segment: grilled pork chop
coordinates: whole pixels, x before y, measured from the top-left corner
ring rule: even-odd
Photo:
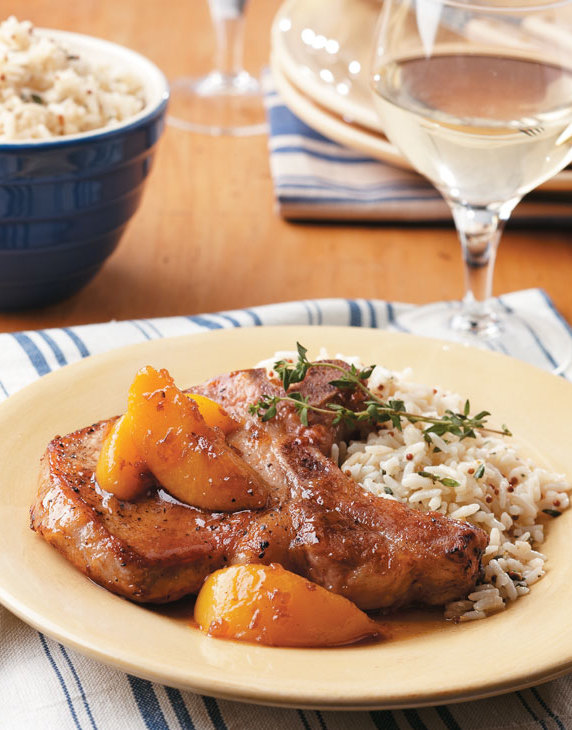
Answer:
[[[110,590],[138,602],[167,602],[198,591],[206,575],[225,565],[248,562],[277,562],[367,609],[392,608],[412,603],[440,605],[465,596],[476,582],[487,537],[482,530],[436,513],[423,514],[392,500],[379,499],[364,491],[326,456],[333,442],[345,436],[341,426],[332,426],[331,417],[317,417],[305,428],[290,405],[280,404],[277,418],[265,423],[248,413],[248,405],[263,396],[284,393],[260,370],[245,370],[222,376],[191,390],[214,399],[243,424],[227,440],[265,481],[268,491],[267,505],[263,510],[213,513],[178,503],[156,484],[144,497],[132,502],[120,501],[99,488],[93,476],[100,448],[111,419],[53,440],[43,458],[38,496],[31,510],[31,526],[87,576]],[[362,396],[345,393],[328,384],[330,370],[315,368],[298,388],[312,403],[323,406],[331,401],[356,408]]]

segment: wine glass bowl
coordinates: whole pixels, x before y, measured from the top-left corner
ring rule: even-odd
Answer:
[[[571,20],[570,3],[531,0],[386,0],[379,19],[371,75],[374,102],[388,138],[397,146],[414,167],[436,186],[450,207],[462,245],[465,264],[466,294],[461,306],[433,305],[412,315],[409,323],[415,332],[425,334],[438,328],[439,335],[497,349],[504,348],[527,360],[522,330],[524,325],[517,317],[494,306],[491,298],[494,261],[503,226],[522,197],[572,161],[572,32],[561,34],[564,18]],[[548,323],[537,322],[543,336],[551,337],[551,346],[558,348],[558,337],[547,332]],[[558,370],[571,353],[559,353],[553,367]]]

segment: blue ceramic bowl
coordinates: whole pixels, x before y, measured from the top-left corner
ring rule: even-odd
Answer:
[[[44,31],[83,56],[126,68],[138,75],[144,83],[147,103],[141,112],[116,127],[42,141],[28,141],[0,144],[0,309],[5,310],[42,306],[72,295],[92,279],[115,248],[129,220],[137,209],[158,141],[163,129],[168,97],[168,85],[161,71],[143,56],[110,42],[77,34],[51,30]]]

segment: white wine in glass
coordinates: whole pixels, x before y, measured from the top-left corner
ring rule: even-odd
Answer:
[[[451,208],[463,249],[466,274],[466,294],[462,303],[429,305],[411,313],[405,326],[418,334],[430,334],[506,351],[560,373],[572,357],[568,338],[549,320],[527,316],[526,323],[515,314],[494,306],[492,298],[492,279],[496,252],[502,229],[520,198],[572,162],[572,26],[568,44],[560,26],[572,20],[571,3],[540,0],[385,0],[378,28],[371,76],[374,101],[387,135],[417,169],[438,188]],[[528,346],[532,336],[545,342],[546,361],[537,361],[538,349]]]

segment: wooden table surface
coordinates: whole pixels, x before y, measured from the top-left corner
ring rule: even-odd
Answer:
[[[141,205],[117,249],[99,274],[79,295],[46,309],[0,315],[0,332],[120,319],[190,314],[310,297],[375,297],[420,303],[463,295],[460,248],[452,227],[388,225],[370,226],[292,224],[281,220],[275,212],[265,136],[237,139],[194,135],[167,126]],[[163,69],[168,78],[208,71],[214,44],[205,0],[51,0],[28,0],[19,11],[38,25],[76,31],[107,38],[145,54]],[[572,322],[572,238],[569,230],[510,229],[503,237],[496,266],[495,294],[528,287],[544,287],[566,319]],[[279,5],[278,0],[251,0],[247,13],[246,67],[256,72],[268,59],[268,33],[272,17]],[[5,17],[14,11],[14,3],[0,0],[0,16]]]

